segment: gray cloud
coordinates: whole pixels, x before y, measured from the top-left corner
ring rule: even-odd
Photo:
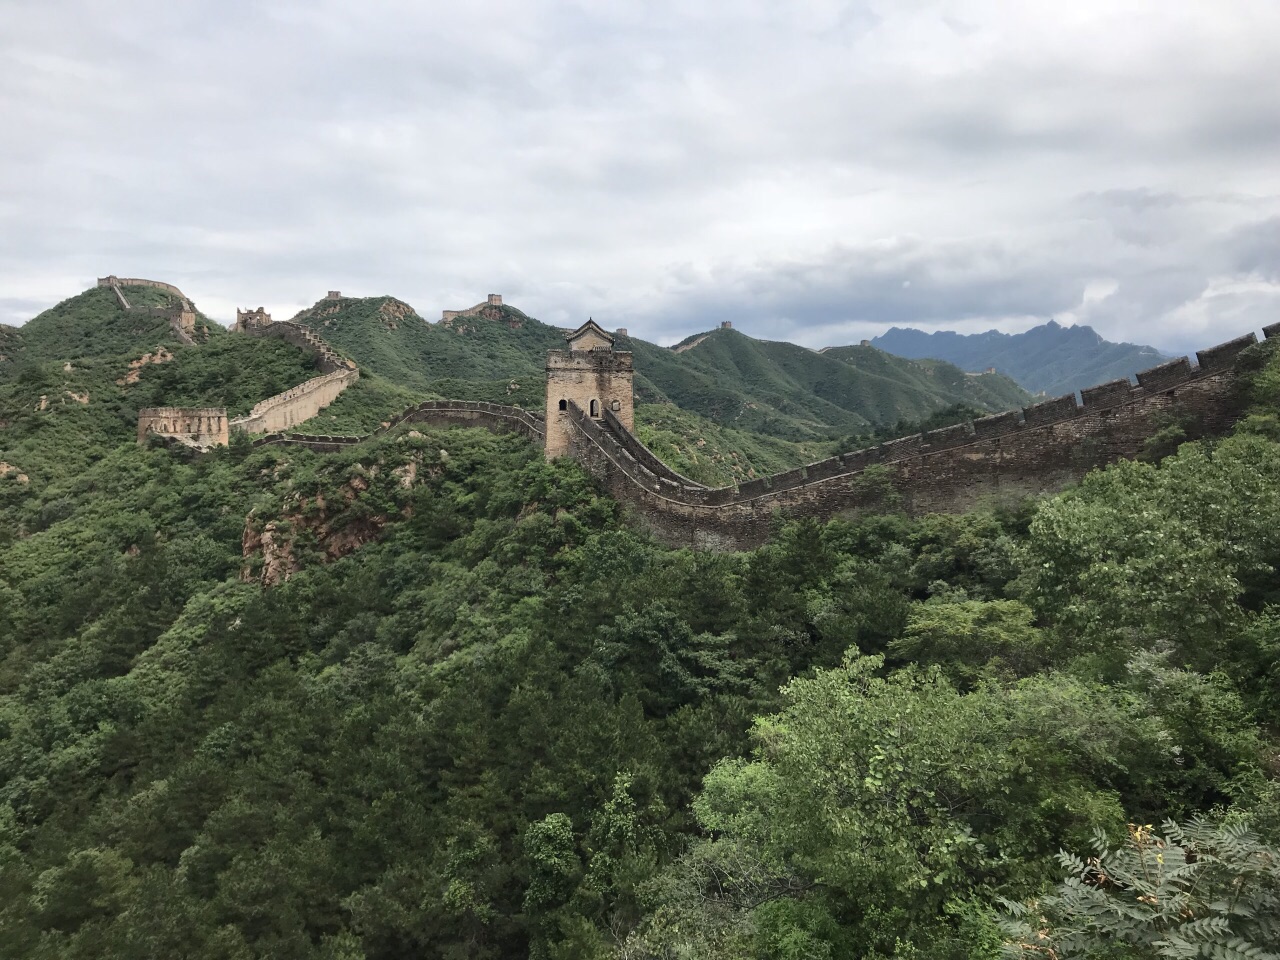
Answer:
[[[494,290],[548,322],[570,323],[590,313],[666,343],[727,318],[751,333],[818,345],[867,337],[893,325],[1018,330],[1050,318],[1093,325],[1106,336],[1182,350],[1241,332],[1280,306],[1280,168],[1280,78],[1269,40],[1280,34],[1280,10],[1269,0],[1085,0],[1071,5],[974,0],[756,1],[734,7],[667,2],[640,5],[496,0],[444,8],[402,0],[274,0],[270,3],[55,0],[8,6],[0,48],[0,111],[8,133],[0,160],[0,322],[17,323],[110,272],[170,279],[222,320],[249,303],[287,314],[335,287],[354,294],[394,293],[429,317]]]

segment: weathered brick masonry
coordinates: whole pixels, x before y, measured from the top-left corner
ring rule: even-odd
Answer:
[[[1209,435],[1224,433],[1240,414],[1235,357],[1258,340],[1252,334],[1199,353],[1197,368],[1182,359],[1140,373],[1137,387],[1122,379],[1083,391],[1080,404],[1072,394],[1027,408],[898,440],[733,487],[706,489],[679,482],[633,450],[638,441],[622,439],[616,425],[590,417],[573,403],[568,415],[574,431],[567,451],[603,482],[610,495],[629,504],[659,538],[670,544],[716,549],[744,549],[766,542],[778,518],[799,517],[827,518],[899,505],[909,513],[960,512],[980,505],[1060,490],[1094,468],[1138,454],[1151,436],[1175,420],[1191,420],[1199,432]],[[1265,329],[1267,337],[1280,336],[1280,324]]]
[[[228,442],[228,421],[226,408],[144,408],[139,411],[137,439],[140,444],[147,440],[148,435],[154,434],[195,448],[206,449],[211,446],[225,446]]]

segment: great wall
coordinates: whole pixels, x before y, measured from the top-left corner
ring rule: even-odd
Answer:
[[[193,304],[177,287],[164,282],[135,278],[121,278],[112,275],[97,279],[97,287],[111,288],[122,310],[161,317],[168,320],[176,337],[185,344],[194,344],[195,324],[197,315]],[[178,303],[171,307],[136,307],[131,305],[122,289],[127,286],[147,287],[161,290],[176,298]]]
[[[314,417],[360,377],[357,365],[339,355],[321,338],[305,326],[291,321],[274,322],[261,306],[255,310],[238,310],[233,332],[253,337],[268,337],[286,340],[312,357],[321,375],[257,403],[246,416],[228,420],[225,408],[145,408],[139,411],[137,437],[141,444],[151,433],[200,450],[229,443],[229,430],[258,434],[283,430]],[[175,335],[187,345],[194,344],[196,309],[180,288],[164,282],[135,278],[122,279],[113,275],[98,279],[97,286],[112,289],[122,310],[141,311],[168,318]],[[175,307],[146,308],[132,307],[121,288],[129,285],[160,289],[179,301]],[[329,291],[326,299],[341,299],[339,291]]]
[[[1097,467],[1140,455],[1151,438],[1174,424],[1190,425],[1198,435],[1221,435],[1235,422],[1244,406],[1238,388],[1241,354],[1260,340],[1252,333],[1197,353],[1195,366],[1185,357],[1136,373],[1136,383],[1121,379],[1016,410],[899,439],[733,486],[710,488],[685,478],[658,459],[634,434],[631,353],[614,350],[614,338],[591,320],[566,336],[568,349],[548,353],[545,417],[518,407],[475,401],[429,401],[413,406],[366,436],[318,436],[284,432],[318,410],[359,374],[354,364],[339,357],[309,329],[296,323],[273,323],[260,311],[238,314],[237,328],[250,335],[281,337],[317,354],[324,375],[258,405],[250,415],[230,422],[230,428],[262,433],[253,446],[280,445],[329,452],[345,449],[414,421],[442,427],[469,426],[522,434],[550,459],[567,455],[582,464],[614,499],[626,504],[660,540],[670,545],[719,550],[749,549],[768,541],[780,518],[814,517],[820,519],[892,508],[912,513],[951,512],[1059,491]],[[203,430],[206,437],[226,428],[213,411],[171,411],[191,430]],[[1280,322],[1263,328],[1264,340],[1280,338]]]

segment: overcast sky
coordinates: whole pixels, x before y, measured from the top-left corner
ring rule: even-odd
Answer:
[[[0,322],[19,323],[110,273],[175,282],[212,318],[230,322],[237,306],[265,306],[281,320],[336,288],[351,296],[395,294],[430,319],[494,293],[549,323],[596,320],[665,344],[728,319],[747,334],[817,346],[855,341],[894,326],[1019,331],[1049,319],[1093,325],[1103,336],[1177,350],[1205,346],[1280,319],[1280,3],[1275,0],[974,0],[544,2],[540,0],[0,0]]]

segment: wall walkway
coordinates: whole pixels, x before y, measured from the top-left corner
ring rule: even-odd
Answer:
[[[248,415],[234,419],[231,424],[232,429],[250,433],[272,433],[282,431],[314,417],[336,399],[346,388],[360,378],[357,365],[338,355],[325,341],[304,325],[289,320],[246,329],[241,332],[246,336],[283,339],[315,357],[321,375],[262,401],[253,407]]]
[[[426,401],[406,410],[383,426],[369,434],[361,436],[315,436],[277,432],[254,440],[253,446],[280,445],[303,447],[320,452],[331,452],[349,447],[384,434],[407,422],[418,422],[444,427],[481,427],[496,432],[512,432],[521,434],[539,447],[545,446],[545,423],[541,417],[520,408],[478,401]]]
[[[1140,453],[1146,441],[1170,422],[1189,419],[1208,435],[1223,434],[1240,414],[1235,357],[1258,340],[1252,334],[1198,353],[1195,368],[1184,358],[1139,373],[1136,386],[1123,379],[1082,391],[1079,402],[1073,394],[1014,411],[897,440],[735,486],[712,489],[694,486],[657,471],[608,425],[594,421],[573,404],[567,413],[575,430],[570,453],[599,478],[612,496],[631,505],[659,538],[670,544],[719,549],[745,549],[767,541],[778,517],[828,517],[895,506],[913,513],[964,511],[987,503],[1058,491],[1095,468]],[[1280,337],[1280,323],[1264,329],[1266,338]]]

